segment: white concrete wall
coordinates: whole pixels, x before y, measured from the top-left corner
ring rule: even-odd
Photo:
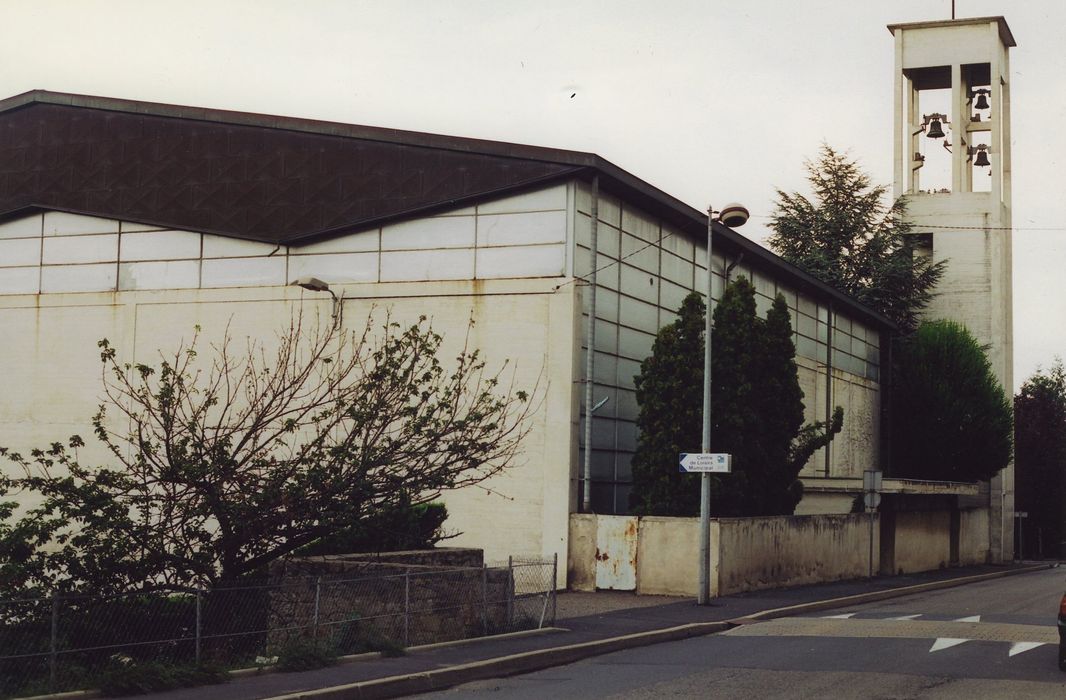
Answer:
[[[566,557],[571,469],[576,457],[576,324],[581,295],[577,285],[558,284],[567,267],[567,187],[559,186],[443,215],[354,234],[298,248],[286,248],[189,232],[148,230],[140,225],[48,212],[0,225],[0,328],[4,328],[5,391],[0,392],[0,444],[21,452],[81,433],[91,445],[81,454],[86,462],[106,459],[106,453],[93,447],[89,422],[101,395],[98,339],[109,338],[127,360],[151,363],[201,325],[203,343],[219,338],[228,324],[232,337],[267,339],[288,322],[295,307],[329,315],[330,297],[286,285],[292,277],[310,275],[326,280],[344,297],[345,327],[360,327],[372,307],[391,311],[396,320],[409,323],[424,313],[446,337],[443,360],[455,357],[472,317],[471,346],[481,348],[490,368],[510,361],[519,388],[531,388],[540,380],[539,406],[516,466],[480,487],[445,494],[450,516],[445,528],[463,532],[452,544],[485,548],[487,560],[505,559],[510,554]]]
[[[710,577],[712,596],[721,596],[747,591],[861,577],[867,575],[870,567],[870,518],[865,515],[818,515],[814,516],[722,519],[712,519]],[[570,588],[577,590],[593,590],[599,586],[596,573],[604,566],[604,551],[628,550],[625,544],[633,533],[637,536],[637,557],[616,562],[614,566],[628,569],[623,577],[635,581],[629,589],[641,594],[676,595],[696,595],[698,586],[698,518],[631,517],[573,514],[571,520],[572,545],[568,564]],[[873,525],[873,571],[879,567],[879,523],[875,515]]]

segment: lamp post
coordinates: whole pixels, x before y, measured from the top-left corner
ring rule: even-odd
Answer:
[[[707,274],[705,329],[704,374],[703,379],[703,402],[702,453],[709,453],[711,448],[711,369],[712,347],[711,339],[712,323],[712,310],[711,305],[713,286],[713,226],[716,221],[728,227],[738,227],[747,222],[750,213],[743,205],[732,203],[716,213],[711,206],[708,210],[707,233]],[[701,475],[699,568],[698,605],[708,605],[710,598],[710,528],[709,517],[710,495],[710,474],[704,471]]]

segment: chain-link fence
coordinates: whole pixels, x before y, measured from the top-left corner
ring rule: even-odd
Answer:
[[[499,565],[443,569],[432,567],[367,566],[358,576],[334,575],[216,586],[210,590],[161,591],[103,596],[56,596],[44,599],[0,600],[0,699],[89,687],[109,667],[149,662],[179,665],[209,664],[216,667],[235,668],[273,663],[292,649],[312,644],[338,655],[397,650],[411,646],[543,627],[554,624],[557,560],[513,559]]]

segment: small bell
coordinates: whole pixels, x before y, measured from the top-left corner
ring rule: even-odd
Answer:
[[[929,138],[944,138],[945,136],[940,119],[938,114],[938,116],[933,117],[929,125],[926,135]]]
[[[990,107],[988,100],[986,96],[986,91],[981,90],[977,92],[977,97],[976,101],[974,105],[975,109],[982,110],[989,109]]]
[[[987,151],[983,149],[979,149],[977,153],[976,157],[974,161],[974,165],[982,167],[986,166],[990,166],[990,162],[988,158]]]

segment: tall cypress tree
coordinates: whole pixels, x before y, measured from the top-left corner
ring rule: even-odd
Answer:
[[[705,314],[706,307],[700,295],[694,291],[686,297],[678,313],[679,319],[659,330],[651,354],[641,364],[641,372],[635,379],[637,398],[640,410],[637,422],[640,438],[632,463],[633,487],[630,496],[630,510],[636,514],[686,516],[699,512],[699,485],[692,489],[692,476],[680,473],[677,464],[679,453],[699,449],[702,429],[702,394]]]
[[[757,318],[754,287],[743,277],[730,284],[715,309],[712,336],[712,451],[733,454],[733,473],[712,478],[712,513],[724,516],[791,514],[803,493],[795,476],[814,450],[829,441],[840,429],[843,413],[839,410],[831,430],[821,423],[803,427],[803,394],[799,387],[789,312],[783,297],[778,296],[765,320]],[[680,473],[677,466],[678,453],[697,451],[701,443],[704,303],[694,292],[683,303],[678,320],[660,330],[651,356],[643,362],[637,378],[640,440],[633,462],[633,489],[630,500],[632,513],[689,516],[698,514],[700,476]]]

